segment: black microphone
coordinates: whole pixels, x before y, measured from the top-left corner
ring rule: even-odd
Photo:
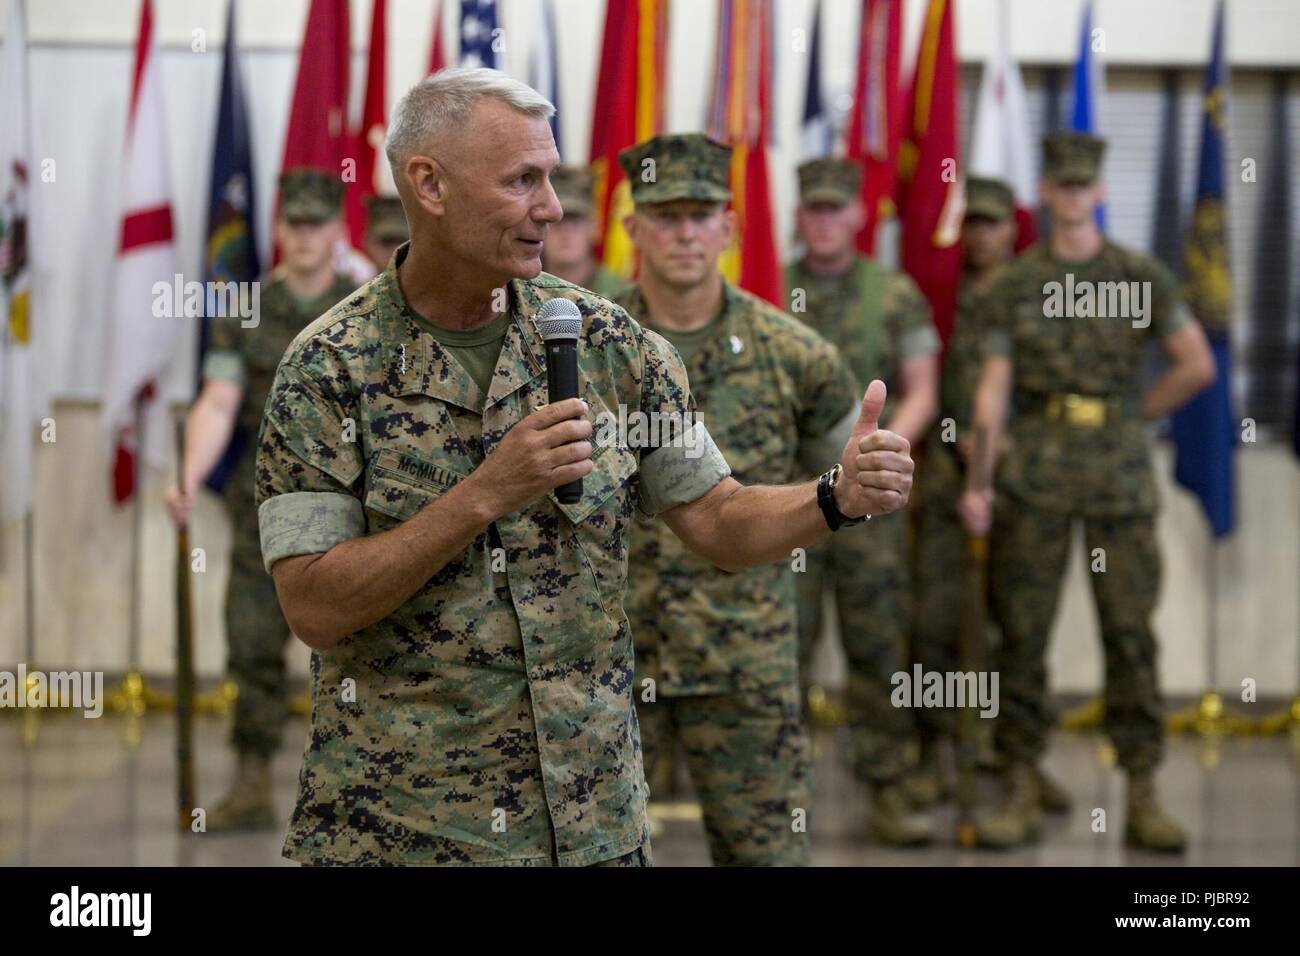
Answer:
[[[537,314],[537,323],[545,344],[547,370],[548,404],[578,396],[577,361],[577,341],[581,331],[582,317],[578,307],[568,299],[556,298],[544,303]],[[564,504],[575,504],[580,500],[582,493],[582,478],[559,486],[556,490],[558,500]]]

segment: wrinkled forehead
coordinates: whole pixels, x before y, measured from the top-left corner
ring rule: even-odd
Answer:
[[[544,117],[528,115],[498,100],[483,98],[472,106],[468,120],[462,129],[451,133],[447,138],[462,163],[468,167],[488,167],[500,169],[516,166],[532,166],[549,172],[559,165],[559,155],[548,120]]]

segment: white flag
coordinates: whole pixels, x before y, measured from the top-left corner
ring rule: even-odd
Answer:
[[[26,64],[25,0],[11,0],[9,21],[4,46],[3,87],[0,91],[0,526],[25,515],[30,507],[32,453],[41,402],[33,369],[29,209],[30,145],[27,107],[29,92]]]
[[[163,467],[168,443],[167,403],[163,394],[164,374],[172,357],[181,324],[180,303],[170,304],[165,314],[155,315],[155,283],[173,284],[177,274],[160,68],[151,0],[144,0],[134,68],[131,102],[125,146],[122,213],[113,302],[107,346],[103,422],[114,463],[114,497],[121,503],[136,490],[135,477],[140,466]],[[137,431],[137,407],[142,430]]]
[[[1009,39],[1009,20],[1006,0],[1000,0],[993,47],[984,69],[976,112],[969,169],[975,175],[1001,179],[1012,187],[1018,209],[1029,210],[1036,205],[1035,176],[1025,93],[1019,67],[1011,55]]]

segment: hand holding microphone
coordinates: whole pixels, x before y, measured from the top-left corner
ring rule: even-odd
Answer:
[[[594,431],[585,402],[577,398],[577,341],[581,326],[581,314],[573,302],[555,298],[544,304],[538,314],[538,322],[547,349],[548,403],[519,422],[508,431],[497,448],[470,477],[491,497],[493,513],[498,516],[513,512],[555,488],[561,503],[574,504],[581,498],[582,478],[593,470],[591,437]]]

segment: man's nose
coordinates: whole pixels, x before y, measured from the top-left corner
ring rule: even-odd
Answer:
[[[563,211],[556,193],[548,178],[545,184],[541,202],[534,210],[534,218],[540,221],[550,223],[560,221],[563,217]]]

